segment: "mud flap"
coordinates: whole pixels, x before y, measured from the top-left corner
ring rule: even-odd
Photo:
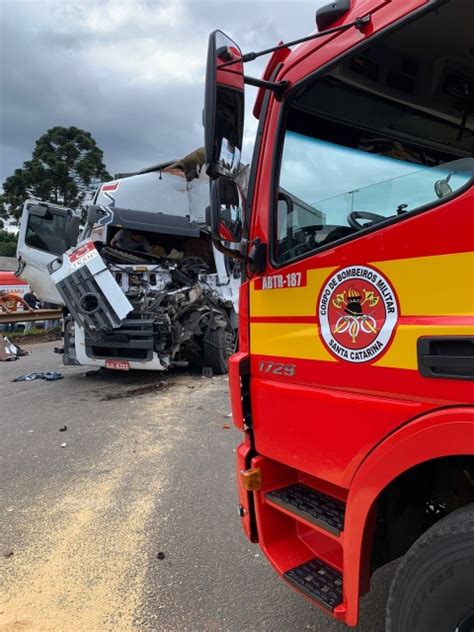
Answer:
[[[48,265],[48,269],[59,293],[74,319],[83,328],[94,338],[101,332],[120,327],[124,319],[133,308],[104,262],[92,241],[88,240],[69,250]]]

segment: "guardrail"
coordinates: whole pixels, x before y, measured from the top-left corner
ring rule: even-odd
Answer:
[[[63,314],[62,309],[38,309],[40,310],[10,312],[0,311],[0,324],[5,324],[21,322],[37,321],[61,319]]]

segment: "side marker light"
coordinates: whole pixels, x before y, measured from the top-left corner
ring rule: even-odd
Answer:
[[[243,488],[249,491],[259,491],[262,487],[262,481],[261,470],[258,468],[252,468],[247,470],[241,470],[240,475],[241,481]]]

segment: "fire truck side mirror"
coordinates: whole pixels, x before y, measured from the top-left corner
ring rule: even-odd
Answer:
[[[243,243],[244,199],[239,187],[235,181],[229,178],[221,176],[211,182],[211,203],[210,207],[212,238],[213,242],[217,249],[232,257],[243,260],[243,256],[240,250],[229,246]]]
[[[220,176],[235,177],[239,171],[243,137],[244,113],[244,78],[241,48],[221,31],[217,30],[211,33],[209,40],[205,90],[205,104],[203,116],[205,131],[205,148],[206,152],[207,172],[212,179]]]

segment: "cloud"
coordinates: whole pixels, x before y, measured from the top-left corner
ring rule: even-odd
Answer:
[[[236,1],[232,3],[187,1],[134,0],[124,1],[61,0],[15,1],[3,0],[1,15],[1,135],[0,182],[31,156],[35,140],[48,129],[56,125],[75,125],[90,131],[104,151],[106,164],[110,172],[130,171],[147,165],[181,156],[203,143],[201,118],[208,33],[218,27],[236,39],[245,51],[271,46],[279,40],[303,36],[314,29],[314,12],[319,2]],[[255,90],[247,92],[246,144],[243,154],[248,160],[256,124],[250,116]],[[266,62],[266,58],[248,66],[248,74],[260,75]]]

